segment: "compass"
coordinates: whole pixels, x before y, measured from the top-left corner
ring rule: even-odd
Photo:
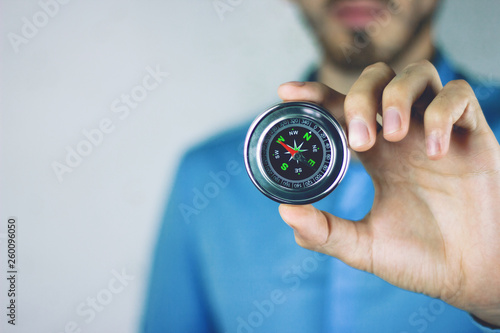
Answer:
[[[245,142],[244,158],[247,171],[254,185],[266,196],[280,203],[297,204],[308,204],[319,200],[331,193],[340,182],[346,173],[350,157],[345,134],[339,122],[326,110],[320,106],[309,102],[287,102],[275,105],[257,117],[250,127]]]

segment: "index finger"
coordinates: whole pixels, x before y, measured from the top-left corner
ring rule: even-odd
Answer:
[[[384,136],[386,140],[396,142],[402,140],[407,134],[409,130],[412,108],[419,99],[424,98],[423,103],[429,103],[439,92],[443,87],[438,73],[435,67],[427,60],[425,60],[408,65],[401,73],[399,73],[388,83],[383,92],[382,103],[384,131]]]
[[[305,101],[314,103],[325,107],[344,127],[345,125],[343,106],[345,96],[322,83],[318,82],[301,82],[293,81],[282,84],[278,89],[278,95],[284,102],[295,101]]]

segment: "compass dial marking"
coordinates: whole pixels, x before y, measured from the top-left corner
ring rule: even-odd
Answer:
[[[266,138],[262,153],[262,159],[265,165],[265,170],[268,177],[276,183],[286,188],[302,188],[310,186],[316,183],[325,173],[331,162],[331,145],[329,140],[320,126],[311,120],[306,120],[299,118],[293,118],[284,120],[275,125],[266,135]],[[293,142],[293,147],[285,142]],[[294,159],[296,163],[290,164]]]

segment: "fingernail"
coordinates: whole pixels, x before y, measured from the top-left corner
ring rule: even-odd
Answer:
[[[291,84],[297,86],[304,86],[305,84],[305,82],[299,81],[291,81],[286,84]]]
[[[349,141],[350,145],[354,148],[363,146],[367,144],[370,140],[368,128],[365,122],[359,119],[352,119],[349,124]]]
[[[396,132],[400,130],[401,129],[402,123],[400,113],[397,108],[389,107],[391,108],[386,109],[383,115],[383,126],[384,134],[391,134]]]
[[[427,138],[427,142],[426,147],[427,145],[427,152],[428,156],[434,156],[440,154],[441,150],[442,150],[441,137],[440,133],[436,131],[433,131]]]

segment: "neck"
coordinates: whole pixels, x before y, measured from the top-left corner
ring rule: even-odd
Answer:
[[[404,48],[405,50],[387,64],[397,73],[404,69],[408,64],[426,59],[431,60],[434,53],[434,47],[432,37],[431,25],[426,26],[421,32],[408,46]],[[330,61],[324,56],[318,72],[318,80],[343,94],[347,94],[351,87],[360,75],[362,70],[358,69],[351,69],[346,67],[342,67],[337,64]]]

